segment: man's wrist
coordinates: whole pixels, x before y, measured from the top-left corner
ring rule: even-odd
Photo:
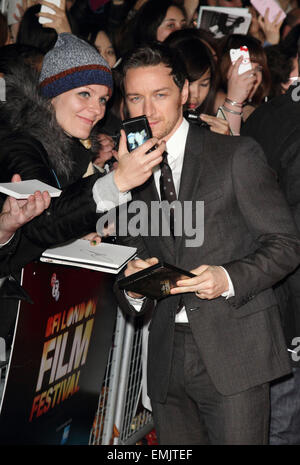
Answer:
[[[230,276],[227,270],[222,266],[219,267],[224,271],[227,278],[228,287],[226,291],[224,291],[221,295],[227,299],[234,296],[235,294],[234,287]]]

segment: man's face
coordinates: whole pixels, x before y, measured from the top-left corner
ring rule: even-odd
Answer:
[[[149,66],[129,69],[126,74],[124,81],[125,94],[127,107],[131,117],[135,117],[145,115],[148,119],[153,135],[159,139],[167,141],[177,129],[180,125],[182,121],[182,106],[186,102],[188,95],[188,82],[187,80],[181,92],[170,73],[172,71],[163,64],[154,66]]]

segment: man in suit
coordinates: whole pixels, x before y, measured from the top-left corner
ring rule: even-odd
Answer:
[[[123,60],[123,82],[125,101],[131,117],[146,114],[154,136],[166,142],[167,151],[166,158],[172,171],[167,177],[167,181],[173,179],[178,204],[184,208],[187,202],[193,202],[192,214],[194,225],[201,205],[197,202],[204,201],[204,240],[201,246],[196,239],[199,231],[194,230],[195,243],[185,228],[184,220],[175,222],[174,233],[157,235],[146,234],[119,239],[125,244],[138,246],[138,258],[129,263],[124,276],[146,268],[159,259],[193,272],[196,276],[177,283],[170,296],[157,302],[132,293],[121,291],[116,283],[116,292],[121,308],[134,315],[153,311],[149,332],[148,361],[148,394],[151,400],[155,425],[160,444],[267,444],[269,409],[269,382],[290,372],[290,366],[280,323],[276,300],[271,287],[300,263],[299,239],[291,214],[260,148],[252,139],[218,135],[196,125],[190,125],[183,118],[183,106],[188,96],[188,85],[181,62],[165,45],[159,44],[137,50]],[[132,191],[132,201],[143,201],[148,207],[150,225],[158,222],[158,217],[151,218],[151,206],[166,195],[160,189],[160,176],[166,168],[162,165],[144,185]]]

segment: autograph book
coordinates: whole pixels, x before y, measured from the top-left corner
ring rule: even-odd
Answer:
[[[90,244],[89,240],[79,239],[57,247],[47,249],[40,258],[40,261],[79,267],[116,274],[124,267],[129,260],[133,259],[136,254],[136,248],[106,243],[104,242],[94,246]]]
[[[48,191],[51,197],[59,197],[61,193],[61,190],[47,184],[38,180],[25,180],[27,181],[4,183],[0,183],[0,192],[13,197],[17,199],[27,199],[31,195],[32,195],[37,191]]]

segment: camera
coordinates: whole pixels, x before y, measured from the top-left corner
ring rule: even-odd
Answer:
[[[210,128],[208,124],[200,119],[200,115],[195,111],[194,111],[191,110],[184,113],[184,116],[189,122],[197,124],[200,128],[201,127],[209,129]]]

